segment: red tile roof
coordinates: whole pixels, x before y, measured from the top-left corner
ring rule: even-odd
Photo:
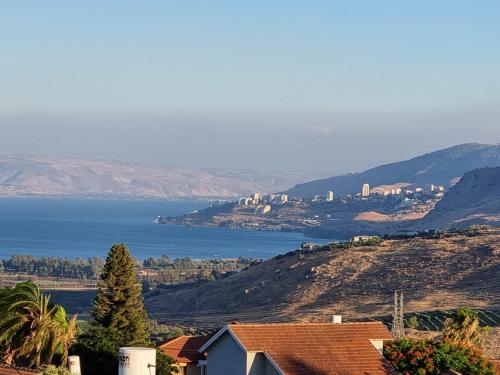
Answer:
[[[40,374],[40,372],[35,370],[21,369],[13,367],[2,365],[0,365],[0,375],[35,375]]]
[[[492,362],[493,365],[495,370],[496,375],[500,375],[500,360],[498,359],[494,359],[489,361]]]
[[[232,324],[228,325],[229,330],[235,335],[246,350],[266,353],[286,375],[305,375],[315,374],[319,375],[350,374],[376,375],[392,373],[392,369],[383,357],[371,343],[370,339],[390,340],[394,338],[381,322],[368,322],[366,323],[317,324]]]
[[[210,336],[180,336],[169,340],[160,344],[158,347],[164,354],[173,358],[178,363],[196,363],[198,360],[203,359],[203,355],[197,351],[212,337]]]

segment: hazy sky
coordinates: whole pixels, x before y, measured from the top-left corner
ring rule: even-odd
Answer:
[[[500,141],[500,1],[490,1],[234,1],[87,1],[15,0],[0,3],[0,153],[22,153],[129,160],[174,166],[235,167],[317,171],[324,174],[356,170],[468,141],[495,143]]]

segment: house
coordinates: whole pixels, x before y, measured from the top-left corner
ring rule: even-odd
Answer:
[[[367,375],[392,374],[392,368],[382,355],[383,341],[393,339],[392,335],[381,322],[366,322],[364,323],[337,323],[315,324],[286,323],[270,324],[243,324],[235,323],[227,325],[220,330],[200,348],[198,352],[206,354],[207,371],[209,375],[309,375],[313,374],[330,375],[348,374],[353,375]]]
[[[351,242],[357,243],[358,242],[364,242],[379,238],[378,236],[360,235],[359,235],[351,238]]]
[[[179,370],[178,375],[201,375],[202,368],[204,364],[204,355],[198,351],[212,336],[187,336],[183,335],[163,342],[157,348],[164,354],[173,358]]]
[[[271,205],[261,205],[256,208],[256,213],[259,214],[265,214],[270,212],[271,210]]]
[[[321,245],[308,242],[304,242],[302,243],[301,244],[301,248],[302,250],[311,251],[319,250],[321,247]]]

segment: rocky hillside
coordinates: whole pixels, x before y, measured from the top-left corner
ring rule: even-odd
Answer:
[[[448,228],[453,227],[462,228],[467,227],[473,224],[488,224],[500,226],[500,167],[494,168],[485,168],[476,170],[466,173],[460,181],[452,188],[444,196],[422,221],[421,227],[434,228]]]
[[[363,183],[368,183],[372,186],[402,184],[424,186],[430,184],[436,184],[449,186],[468,171],[479,168],[500,166],[500,145],[465,144],[430,153],[404,161],[397,162],[370,169],[363,172],[312,181],[294,186],[287,193],[292,196],[313,196],[317,194],[324,194],[329,190],[334,190],[338,195],[347,194],[354,194],[359,192]]]
[[[0,158],[0,196],[83,196],[149,198],[210,197],[234,197],[257,191],[268,191],[269,187],[255,182],[230,177],[216,176],[200,170],[176,168],[165,168],[139,165],[122,162],[95,160],[67,159],[40,157],[9,156]]]
[[[308,252],[294,252],[265,261],[240,273],[221,280],[199,284],[157,290],[146,297],[147,310],[156,318],[166,322],[202,326],[215,325],[234,320],[249,321],[285,321],[289,320],[310,321],[326,321],[332,313],[342,314],[348,319],[387,315],[391,313],[392,296],[395,289],[404,291],[407,312],[457,308],[464,305],[499,310],[500,303],[500,229],[484,229],[478,236],[462,233],[439,239],[416,239],[383,241],[380,245]]]

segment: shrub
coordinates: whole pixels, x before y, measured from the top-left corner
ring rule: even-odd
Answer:
[[[50,365],[42,371],[41,375],[70,375],[70,373],[68,369],[64,367],[57,367],[53,365]]]
[[[396,370],[398,374],[406,375],[413,374],[426,375],[439,374],[444,371],[452,369],[461,373],[473,375],[495,375],[492,364],[485,359],[480,352],[472,348],[451,343],[427,340],[411,340],[407,338],[393,341],[384,347],[384,356]]]
[[[157,349],[156,364],[156,374],[159,375],[170,375],[177,374],[178,372],[177,368],[173,359],[172,358],[165,355]]]
[[[408,321],[408,327],[412,329],[417,329],[419,325],[418,319],[417,316],[413,315]]]
[[[444,339],[453,343],[480,348],[482,339],[491,332],[491,328],[487,326],[480,326],[479,312],[470,308],[460,308],[453,312],[445,321],[443,333]]]

